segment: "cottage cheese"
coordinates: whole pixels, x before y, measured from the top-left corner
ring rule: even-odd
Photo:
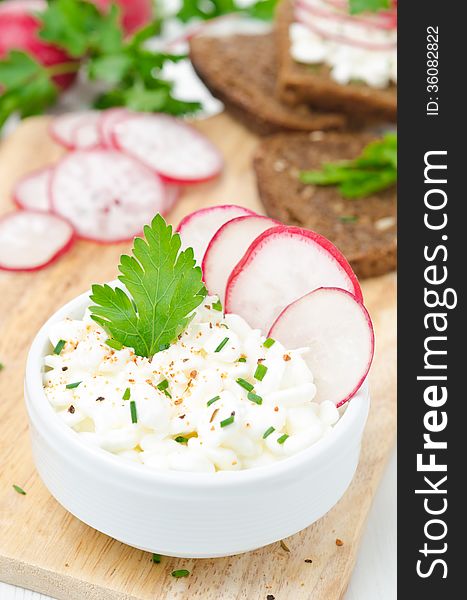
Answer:
[[[319,11],[329,12],[330,8],[328,3],[322,0],[300,0],[295,7],[296,22],[292,23],[289,30],[291,45],[291,54],[294,60],[300,63],[312,65],[325,64],[330,67],[330,75],[337,82],[344,85],[357,80],[375,88],[386,88],[392,83],[397,83],[397,30],[388,30],[365,26],[350,17],[345,20],[320,16]],[[343,43],[339,39],[344,38],[354,43]],[[307,10],[307,5],[314,9],[317,13]]]
[[[59,354],[52,353],[45,357],[44,390],[49,401],[63,421],[77,432],[83,441],[111,452],[126,460],[141,463],[152,469],[209,472],[257,467],[285,458],[313,444],[329,432],[340,415],[332,402],[313,403],[316,390],[312,375],[303,358],[308,349],[288,351],[277,341],[270,347],[264,347],[265,337],[237,315],[225,315],[212,307],[216,297],[208,297],[196,311],[189,326],[167,350],[157,353],[152,359],[136,356],[130,348],[114,350],[105,343],[109,336],[86,314],[82,320],[66,319],[51,326],[50,339],[53,348],[61,340],[67,342]],[[254,386],[253,397],[236,381],[240,379]],[[259,381],[258,364],[264,376]]]

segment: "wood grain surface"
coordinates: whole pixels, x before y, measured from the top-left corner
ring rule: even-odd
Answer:
[[[36,474],[30,452],[22,386],[25,361],[29,345],[40,326],[57,308],[95,283],[115,278],[119,255],[129,249],[129,244],[103,246],[80,241],[66,257],[45,270],[30,274],[0,273],[0,361],[5,365],[0,374],[0,580],[30,588],[63,600],[218,600],[265,600],[270,593],[278,600],[340,600],[344,595],[354,563],[364,523],[395,436],[396,420],[396,299],[394,274],[364,282],[363,289],[366,302],[375,324],[377,345],[371,380],[372,405],[363,443],[361,459],[355,478],[342,500],[322,519],[302,532],[284,541],[289,551],[277,543],[253,552],[223,559],[186,560],[164,558],[159,565],[152,564],[150,555],[122,544],[88,527],[66,512],[49,494]],[[216,182],[187,190],[168,220],[176,223],[185,214],[201,206],[229,203],[241,204],[262,212],[250,163],[257,140],[223,114],[197,124],[222,150],[227,163],[223,176]],[[0,214],[12,210],[11,188],[19,176],[58,158],[62,152],[47,136],[47,117],[28,119],[0,147]],[[187,579],[171,578],[171,570],[186,567],[191,573]],[[19,495],[11,487],[16,483],[28,491],[26,496]]]

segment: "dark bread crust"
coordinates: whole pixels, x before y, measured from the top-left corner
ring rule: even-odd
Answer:
[[[278,71],[276,92],[281,101],[291,106],[306,102],[318,107],[322,107],[328,110],[337,110],[353,116],[365,117],[372,121],[379,120],[396,121],[397,115],[397,86],[391,85],[385,89],[376,89],[361,83],[339,84],[330,77],[328,68],[324,65],[311,70],[309,66],[300,64],[294,61],[290,53],[289,27],[293,20],[293,0],[282,0],[277,9],[276,15],[275,32],[277,44],[277,57]]]
[[[197,36],[190,41],[190,55],[195,71],[216,98],[221,100],[234,117],[241,121],[251,130],[261,135],[287,130],[294,131],[310,131],[343,128],[347,119],[341,114],[334,114],[311,109],[308,105],[297,106],[292,108],[280,102],[275,96],[276,81],[275,46],[273,33],[261,35],[236,35],[224,37]]]
[[[333,242],[347,258],[359,278],[366,278],[384,274],[396,268],[396,191],[394,187],[365,198],[353,200],[343,198],[334,186],[326,187],[302,184],[297,177],[301,170],[320,168],[324,162],[355,158],[374,136],[369,134],[341,133],[314,133],[309,134],[280,134],[266,138],[259,145],[254,160],[254,165],[259,193],[268,215],[289,224],[308,228],[322,234]],[[355,222],[345,222],[340,218],[349,216],[358,218]]]

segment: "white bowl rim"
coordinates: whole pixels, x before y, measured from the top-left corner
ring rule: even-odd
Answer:
[[[79,435],[61,419],[47,399],[42,384],[43,348],[48,339],[48,331],[52,324],[67,317],[82,307],[83,313],[89,301],[90,289],[65,304],[48,319],[35,336],[28,354],[25,375],[25,396],[27,410],[33,425],[37,426],[37,419],[42,423],[41,434],[47,429],[47,435],[55,436],[55,441],[67,444],[77,453],[84,453],[83,458],[95,459],[96,463],[120,476],[124,475],[132,480],[197,488],[209,488],[228,485],[238,486],[244,484],[263,482],[314,466],[319,466],[321,460],[327,459],[334,449],[338,449],[338,442],[350,437],[360,439],[369,411],[369,395],[367,377],[363,382],[351,401],[347,403],[346,409],[330,433],[310,446],[293,455],[264,466],[233,471],[219,471],[212,473],[177,471],[159,471],[150,469],[144,465],[123,460],[109,451],[85,443],[79,439]]]

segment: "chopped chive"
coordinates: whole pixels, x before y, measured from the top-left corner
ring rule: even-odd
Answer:
[[[161,555],[154,553],[152,555],[152,562],[156,564],[157,564],[161,563]]]
[[[263,345],[265,348],[269,348],[274,345],[275,341],[275,340],[271,338],[267,338],[263,344]]]
[[[125,400],[125,401],[130,399],[131,392],[129,387],[128,386],[125,390],[124,395],[123,393],[122,399]]]
[[[0,362],[0,370],[1,372],[4,368],[4,364]]]
[[[242,378],[237,378],[236,380],[237,384],[244,388],[245,389],[249,392],[253,391],[254,387],[253,385],[244,379]]]
[[[225,427],[233,423],[234,421],[235,413],[233,412],[230,417],[220,422],[220,427]]]
[[[54,354],[59,355],[63,349],[66,343],[66,341],[62,339],[60,339],[56,345],[53,351]]]
[[[247,361],[246,357],[241,357],[239,358],[238,358],[237,362],[242,363],[246,363]]]
[[[73,389],[78,387],[82,382],[80,381],[72,383],[66,385],[66,389]]]
[[[219,299],[217,301],[212,304],[212,308],[217,311],[222,312],[223,308],[221,303]]]
[[[222,341],[217,347],[214,352],[217,353],[221,351],[227,343],[229,340],[228,336],[227,338],[226,336]]]
[[[268,368],[263,364],[259,362],[256,369],[253,377],[259,381],[262,381],[267,372]]]
[[[164,392],[164,393],[167,397],[172,398],[172,396],[168,390],[169,382],[165,379],[158,384],[157,387],[159,390]]]
[[[265,431],[263,435],[263,439],[265,439],[275,431],[275,428],[271,426]]]
[[[184,569],[178,569],[180,570],[176,570],[172,571],[171,575],[176,578],[187,577],[190,573],[188,570]]]
[[[187,443],[189,439],[183,436],[178,436],[173,440],[179,443]]]
[[[132,423],[137,423],[138,419],[137,418],[137,413],[136,402],[133,400],[131,400],[130,403],[130,410]]]
[[[288,439],[289,435],[288,434],[284,434],[277,439],[277,443],[282,444]]]
[[[354,215],[341,215],[339,218],[340,221],[344,223],[349,223],[358,221],[358,216]]]
[[[12,485],[12,486],[16,492],[22,495],[26,495],[26,492],[19,486],[15,484]]]
[[[262,397],[253,392],[248,392],[247,397],[249,400],[259,405],[261,405],[263,400]]]
[[[220,396],[218,395],[210,399],[207,403],[207,407],[208,407],[220,399]]]
[[[119,350],[120,350],[125,346],[120,342],[112,338],[108,338],[105,342],[108,346],[118,351]]]

